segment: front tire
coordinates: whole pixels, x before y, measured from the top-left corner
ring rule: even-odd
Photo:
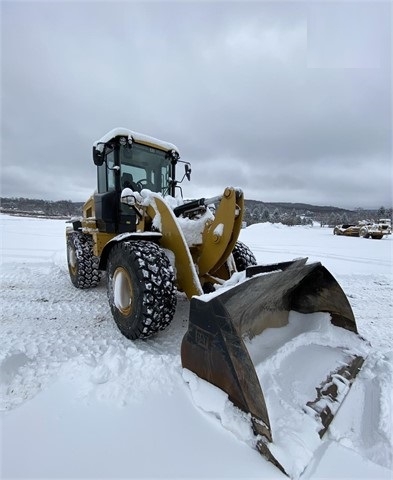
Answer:
[[[162,249],[154,243],[149,241],[124,241],[114,245],[109,255],[107,270],[108,278],[108,298],[113,317],[121,333],[129,339],[146,338],[167,327],[172,320],[176,307],[176,289],[174,285],[174,278],[173,269],[167,257]]]
[[[93,241],[92,236],[81,232],[73,231],[67,235],[67,262],[71,281],[75,287],[82,289],[92,288],[97,286],[100,283],[101,273],[98,268],[99,264],[99,259],[93,253]]]
[[[367,228],[364,227],[360,229],[359,235],[364,238],[369,238],[369,233]]]

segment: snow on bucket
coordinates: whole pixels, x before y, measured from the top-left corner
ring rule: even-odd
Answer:
[[[348,392],[367,355],[367,344],[358,336],[355,320],[348,299],[335,279],[320,263],[306,264],[306,258],[267,266],[248,267],[246,274],[247,279],[228,289],[200,297],[193,297],[191,301],[189,328],[183,340],[181,354],[183,367],[226,392],[234,405],[250,415],[258,450],[280,469],[292,477],[299,476],[311,459],[329,425]]]

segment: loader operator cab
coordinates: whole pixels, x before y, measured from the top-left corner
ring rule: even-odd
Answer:
[[[144,188],[160,194],[175,196],[175,191],[180,182],[176,180],[176,165],[179,160],[179,154],[177,148],[171,144],[123,129],[115,129],[93,145],[93,160],[97,168],[97,190],[94,196],[95,212],[99,231],[110,233],[119,233],[135,231],[136,227],[136,211],[131,207],[121,202],[121,193],[125,188],[129,188],[134,192],[141,192]],[[185,166],[185,173],[182,180],[186,177],[190,179],[191,168],[189,163],[183,162]]]

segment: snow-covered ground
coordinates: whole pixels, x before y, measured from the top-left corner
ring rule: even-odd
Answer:
[[[65,251],[65,225],[64,221],[14,217],[1,215],[1,295],[0,362],[1,478],[73,478],[286,478],[283,474],[253,448],[254,438],[245,417],[233,407],[223,393],[181,369],[180,342],[186,330],[189,304],[184,295],[178,293],[178,308],[170,328],[150,340],[131,342],[122,336],[113,321],[107,301],[105,281],[96,289],[88,291],[75,289],[69,280]],[[301,478],[391,478],[393,443],[392,423],[393,400],[393,237],[376,240],[334,236],[331,229],[317,227],[285,227],[281,225],[259,224],[243,229],[240,239],[250,247],[260,263],[269,263],[307,256],[313,261],[320,261],[336,278],[346,293],[354,311],[360,334],[371,343],[365,364],[333,422],[303,473],[293,470]]]

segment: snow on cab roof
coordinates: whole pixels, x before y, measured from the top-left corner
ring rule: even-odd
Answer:
[[[105,143],[117,136],[123,136],[132,137],[136,142],[158,147],[159,148],[165,150],[176,150],[179,154],[179,151],[177,147],[171,143],[160,140],[153,137],[130,130],[122,127],[118,127],[113,129],[107,133],[101,138],[93,143],[93,146],[100,150],[102,149],[102,145],[97,144]]]

